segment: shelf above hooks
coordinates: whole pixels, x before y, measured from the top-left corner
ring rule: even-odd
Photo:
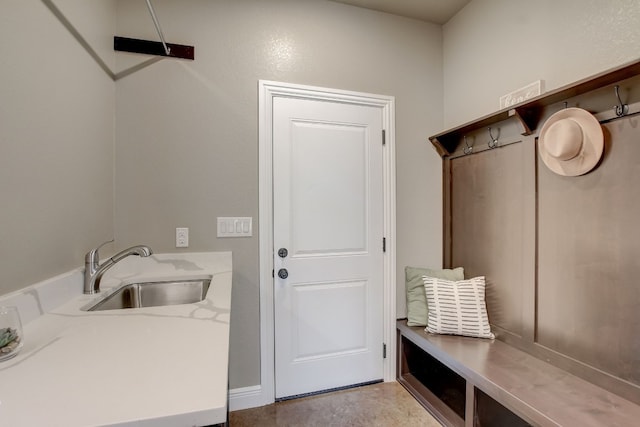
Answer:
[[[512,118],[516,118],[520,128],[521,135],[529,135],[532,133],[531,129],[536,127],[537,114],[532,114],[532,112],[524,108],[517,107],[502,110],[497,113],[481,118],[477,120],[441,133],[429,138],[437,151],[442,157],[451,155],[459,143],[462,136],[463,135],[482,127],[490,127],[490,125]]]
[[[442,132],[429,138],[439,155],[443,157],[451,156],[462,143],[463,136],[471,133],[481,128],[487,128],[499,122],[515,118],[520,127],[520,133],[525,136],[533,134],[537,128],[545,107],[565,100],[615,83],[632,77],[640,75],[640,60],[604,72],[539,96],[514,106],[480,118],[476,120]]]

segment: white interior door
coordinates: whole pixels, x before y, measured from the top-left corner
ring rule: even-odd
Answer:
[[[376,380],[383,379],[383,177],[382,154],[382,111],[380,107],[288,97],[275,97],[273,102],[273,202],[275,369],[275,398],[281,398]]]

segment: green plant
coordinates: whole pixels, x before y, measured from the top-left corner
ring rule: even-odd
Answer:
[[[2,348],[8,345],[18,338],[17,330],[16,329],[8,328],[3,328],[1,329],[0,330],[0,348]]]

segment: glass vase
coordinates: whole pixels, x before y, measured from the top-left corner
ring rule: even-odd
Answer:
[[[22,327],[19,314],[16,307],[0,307],[0,362],[15,357],[19,352],[23,344],[23,336]]]

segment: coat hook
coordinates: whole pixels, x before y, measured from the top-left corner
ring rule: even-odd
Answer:
[[[615,106],[615,112],[617,116],[618,117],[622,117],[628,113],[628,108],[629,108],[628,104],[623,104],[620,97],[619,90],[619,86],[617,85],[615,86],[614,87],[615,93],[618,101],[618,105]]]
[[[464,140],[465,146],[463,149],[464,154],[467,155],[471,154],[473,151],[473,143],[470,147],[469,144],[468,144],[466,135],[463,136]]]
[[[488,147],[491,149],[497,148],[498,147],[499,129],[498,132],[498,136],[496,137],[493,136],[491,127],[488,127],[488,132],[490,137],[490,141],[488,143]]]

